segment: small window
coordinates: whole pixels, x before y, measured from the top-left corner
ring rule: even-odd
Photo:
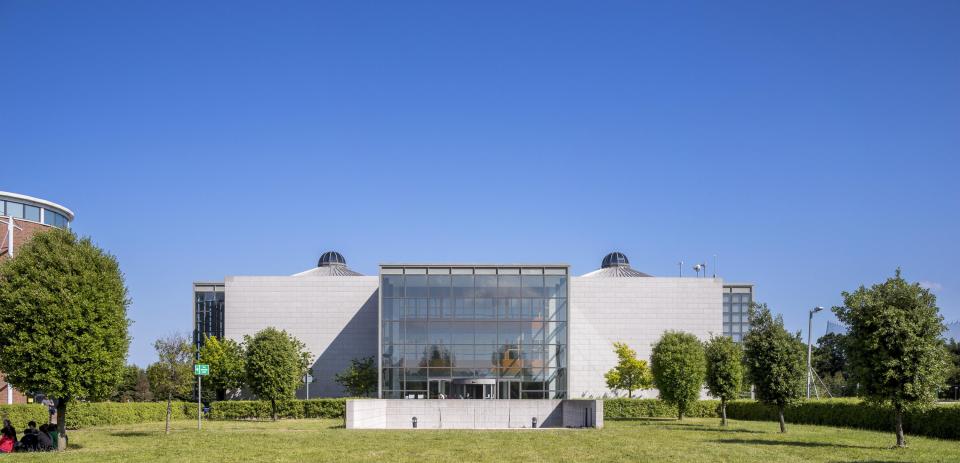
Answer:
[[[7,214],[11,217],[20,218],[24,218],[24,205],[20,203],[7,202],[6,208],[7,210]]]
[[[24,205],[24,219],[36,222],[40,222],[40,208],[34,206]]]
[[[5,201],[0,201],[0,216],[2,216],[6,215],[5,212]]]

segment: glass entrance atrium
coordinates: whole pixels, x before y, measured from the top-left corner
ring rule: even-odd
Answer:
[[[566,398],[568,266],[538,266],[402,265],[381,265],[380,272],[380,397],[385,398],[507,399]]]

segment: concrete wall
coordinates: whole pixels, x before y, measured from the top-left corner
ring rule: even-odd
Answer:
[[[351,400],[347,402],[346,415],[346,428],[351,429],[412,429],[412,418],[417,417],[417,429],[520,429],[533,427],[533,417],[537,420],[537,427],[557,428],[562,427],[603,427],[603,405],[601,401],[589,400],[426,400],[373,399],[369,400]]]
[[[570,372],[568,388],[570,398],[614,396],[607,388],[603,375],[618,362],[611,343],[619,341],[626,343],[638,353],[638,357],[649,361],[652,346],[666,330],[687,331],[706,341],[712,335],[722,335],[722,280],[711,278],[609,278],[573,277],[570,284],[569,359]],[[656,397],[656,390],[643,392],[644,397]]]
[[[335,397],[344,395],[342,388],[333,381],[333,376],[348,367],[351,359],[369,356],[377,357],[378,278],[374,276],[308,276],[235,276],[225,278],[225,337],[241,341],[244,335],[252,335],[268,326],[285,330],[305,343],[312,356],[314,382],[310,386],[310,397]],[[301,388],[297,397],[305,398],[305,388]]]

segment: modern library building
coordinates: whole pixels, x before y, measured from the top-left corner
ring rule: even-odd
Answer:
[[[616,251],[603,258],[599,269],[580,276],[571,276],[569,265],[549,263],[509,264],[381,263],[378,276],[365,276],[350,269],[342,255],[333,251],[323,254],[315,268],[290,276],[227,276],[223,281],[194,283],[194,339],[199,346],[207,335],[239,340],[269,326],[287,331],[305,343],[312,356],[310,396],[339,397],[346,393],[334,381],[334,375],[348,368],[352,359],[374,357],[379,371],[378,397],[388,399],[566,399],[610,397],[618,393],[607,388],[603,375],[617,363],[613,342],[624,342],[637,351],[639,359],[649,359],[652,344],[667,330],[687,331],[704,340],[724,334],[738,340],[747,328],[746,311],[753,299],[752,284],[726,283],[718,277],[655,277],[632,268],[626,256]],[[306,397],[306,386],[297,395]]]

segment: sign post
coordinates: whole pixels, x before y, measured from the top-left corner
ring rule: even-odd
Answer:
[[[202,429],[202,377],[208,375],[209,375],[209,364],[195,364],[195,374],[198,380],[198,386],[197,390],[198,394],[198,430]]]

